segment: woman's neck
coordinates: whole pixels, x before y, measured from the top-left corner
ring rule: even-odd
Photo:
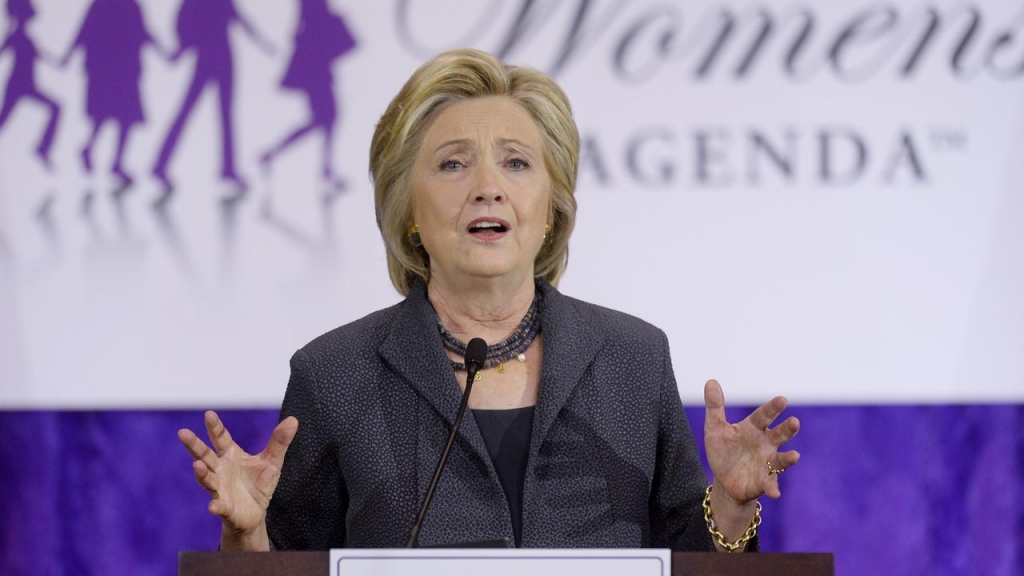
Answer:
[[[512,282],[493,279],[475,279],[459,283],[453,283],[441,277],[433,276],[427,287],[427,294],[430,301],[446,329],[457,338],[465,342],[474,337],[482,338],[490,345],[503,341],[517,328],[531,305],[535,290],[534,279],[530,276]]]

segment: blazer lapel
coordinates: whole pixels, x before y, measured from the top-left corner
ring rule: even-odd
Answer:
[[[590,311],[574,305],[575,301],[563,295],[544,281],[539,284],[543,292],[543,306],[541,314],[543,345],[543,365],[530,449],[530,462],[535,461],[536,453],[554,421],[579,383],[584,373],[603,345],[603,334],[598,331],[589,317],[583,315]]]
[[[454,417],[461,398],[459,386],[439,338],[433,311],[417,283],[407,299],[398,306],[398,312],[392,325],[390,333],[382,345],[379,352],[386,364],[431,405],[441,418],[450,426],[454,421]]]
[[[436,316],[426,297],[425,287],[421,282],[417,282],[410,293],[409,297],[398,306],[398,311],[390,332],[379,351],[385,363],[403,380],[422,397],[449,429],[453,426],[456,412],[463,396],[440,339],[436,324]],[[471,414],[466,414],[460,426],[459,438],[470,447],[473,456],[483,460],[496,483],[497,477],[489,458],[482,436]],[[425,487],[430,479],[429,475],[421,484]],[[428,473],[434,472],[432,462]]]

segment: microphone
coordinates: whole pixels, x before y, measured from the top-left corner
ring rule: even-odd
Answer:
[[[483,365],[487,354],[487,344],[482,338],[473,338],[468,342],[464,358],[467,371],[467,376],[465,388],[453,425],[429,486],[416,520],[412,528],[407,548],[412,548],[416,547],[420,530],[448,457],[463,418],[476,374]]]

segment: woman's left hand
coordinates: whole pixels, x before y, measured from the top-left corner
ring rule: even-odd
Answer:
[[[801,456],[794,450],[779,453],[778,448],[787,442],[799,431],[800,424],[796,417],[790,417],[774,428],[768,428],[787,406],[787,399],[779,396],[762,405],[738,424],[731,424],[726,420],[724,395],[718,382],[710,379],[705,386],[704,394],[706,407],[705,434],[705,445],[709,464],[712,470],[716,489],[724,490],[732,501],[741,506],[765,494],[772,498],[781,497],[778,482],[778,472],[796,464]]]

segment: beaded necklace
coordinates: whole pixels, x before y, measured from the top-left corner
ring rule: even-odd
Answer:
[[[529,308],[516,330],[505,340],[487,348],[487,354],[483,369],[497,367],[499,373],[504,373],[504,363],[514,358],[520,362],[526,362],[525,351],[540,332],[541,325],[539,312],[541,299],[540,291],[536,290],[533,299]],[[445,348],[453,353],[464,357],[466,352],[466,344],[453,336],[445,327],[438,316],[437,325]],[[451,364],[453,369],[457,372],[466,370],[465,364],[452,360]],[[476,381],[481,380],[481,373],[477,372]]]

